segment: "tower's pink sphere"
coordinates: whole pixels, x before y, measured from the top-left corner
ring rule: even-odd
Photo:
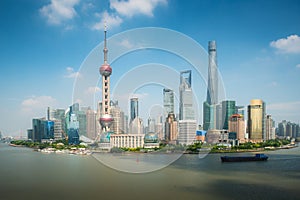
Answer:
[[[99,69],[101,75],[108,76],[110,76],[112,72],[112,69],[109,64],[104,64],[100,67],[100,71]]]
[[[113,119],[112,115],[108,114],[105,114],[101,116],[99,121],[100,121],[101,126],[104,127],[110,127],[113,121]]]

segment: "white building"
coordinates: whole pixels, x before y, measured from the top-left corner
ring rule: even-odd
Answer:
[[[62,132],[63,132],[61,120],[59,119],[56,119],[52,120],[54,123],[54,140],[61,140],[62,138]]]
[[[179,144],[184,145],[188,145],[193,144],[196,138],[197,123],[196,120],[179,120],[179,131],[178,140]]]
[[[144,134],[113,134],[111,135],[110,136],[110,145],[112,149],[112,147],[125,148],[138,148],[138,147],[142,148],[144,145]]]

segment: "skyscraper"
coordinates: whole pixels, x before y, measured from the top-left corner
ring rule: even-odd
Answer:
[[[96,114],[94,110],[93,110],[89,107],[86,112],[86,127],[87,137],[94,140],[95,139],[97,135],[96,128]]]
[[[227,100],[226,101],[222,101],[222,129],[228,129],[228,122],[230,118],[233,114],[235,114],[236,109],[235,105],[235,101]]]
[[[180,96],[179,115],[179,119],[182,120],[193,120],[195,119],[193,105],[193,95],[191,85],[191,70],[188,70],[180,72],[180,88],[179,86]]]
[[[63,109],[50,109],[48,106],[47,116],[48,120],[50,120],[54,122],[54,139],[57,140],[61,140],[62,138],[63,135],[64,137],[67,131],[66,125],[65,110]]]
[[[209,59],[208,66],[208,81],[207,94],[207,98],[205,102],[203,104],[203,128],[204,130],[215,129],[217,128],[217,122],[218,118],[216,108],[217,108],[218,100],[218,74],[217,59],[216,46],[216,42],[214,41],[209,41],[208,48]]]
[[[130,128],[130,134],[140,134],[144,133],[144,131],[143,120],[139,118],[138,111],[138,98],[136,97],[130,99]]]
[[[155,124],[155,119],[154,119],[150,117],[148,119],[148,132],[147,133],[153,132],[151,133],[156,132],[156,127],[155,129],[156,122]]]
[[[228,129],[229,135],[234,134],[235,134],[235,139],[237,139],[240,143],[244,143],[245,141],[245,125],[244,116],[239,114],[234,114],[230,116],[228,125]]]
[[[179,131],[178,140],[179,144],[184,145],[188,145],[193,144],[196,139],[196,135],[197,125],[196,120],[179,120]]]
[[[275,139],[275,131],[274,120],[273,120],[271,115],[267,115],[266,118],[265,123],[266,121],[266,135],[265,133],[266,137],[265,140],[268,140]]]
[[[209,41],[208,48],[209,57],[208,76],[208,83],[207,96],[207,100],[206,100],[209,105],[217,104],[218,102],[218,76],[217,61],[216,42],[214,41]]]
[[[203,104],[203,129],[206,130],[212,129],[216,129],[217,124],[216,115],[216,105],[210,105],[206,100]],[[219,122],[218,124],[220,124]]]
[[[247,128],[248,128],[249,137],[250,141],[255,142],[260,142],[264,140],[265,140],[265,104],[262,100],[258,99],[254,99],[250,101],[250,105],[248,105],[248,124]]]
[[[134,97],[135,98],[131,98],[130,101],[130,121],[132,121],[136,118],[138,117],[138,98]]]
[[[70,116],[70,120],[68,124],[68,143],[71,144],[79,144],[79,123],[75,114],[71,113]]]
[[[278,123],[278,136],[285,137],[286,135],[286,131],[287,121],[285,120],[281,121],[283,122]]]
[[[236,106],[236,110],[235,113],[238,114],[245,116],[245,112],[244,108],[245,110],[244,106]]]
[[[124,125],[123,126],[122,122],[124,123],[124,114],[121,110],[121,109],[118,104],[118,101],[114,101],[116,102],[112,102],[111,111],[113,118],[114,119],[111,127],[112,131],[116,134],[119,134],[124,133]]]
[[[79,111],[78,111],[76,115],[79,123],[79,134],[85,136],[87,136],[87,129],[86,124],[87,126],[86,112],[81,110]]]
[[[31,139],[35,142],[39,142],[48,141],[51,139],[55,139],[54,136],[54,122],[49,120],[44,119],[46,118],[41,118],[39,119],[32,119],[32,138],[29,139]]]
[[[163,97],[164,109],[166,117],[169,113],[174,113],[174,91],[170,89],[164,88],[163,91]]]
[[[174,114],[173,113],[169,113],[167,119],[166,117],[165,128],[165,138],[169,143],[173,143],[176,144],[176,142],[178,135],[178,123],[176,119]]]
[[[112,72],[112,68],[110,66],[107,61],[107,55],[108,51],[107,46],[106,34],[107,30],[105,25],[104,32],[104,47],[103,51],[104,55],[104,63],[100,68],[100,70],[99,70],[102,77],[102,114],[100,118],[100,122],[102,129],[104,133],[109,131],[110,129],[110,127],[113,121],[113,117],[110,112],[111,112],[110,107],[110,76]]]

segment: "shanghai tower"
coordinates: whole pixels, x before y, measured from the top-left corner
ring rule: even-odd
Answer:
[[[214,41],[209,41],[208,48],[208,60],[209,58],[208,67],[208,81],[207,94],[207,98],[205,102],[203,104],[203,124],[204,130],[215,129],[216,127],[216,122],[217,118],[216,113],[216,106],[218,103],[218,76],[217,59],[216,46],[216,42]]]
[[[208,50],[209,55],[208,72],[208,81],[207,96],[207,100],[206,100],[209,105],[213,105],[218,103],[218,74],[217,63],[216,46],[216,42],[214,41],[209,41]]]

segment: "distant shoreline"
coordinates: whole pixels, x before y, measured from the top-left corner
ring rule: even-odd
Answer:
[[[265,148],[267,147],[262,148],[250,149],[222,149],[218,150],[214,149],[209,150],[207,149],[203,149],[197,152],[188,151],[178,152],[179,151],[171,152],[162,152],[158,151],[148,152],[133,152],[135,151],[129,152],[125,151],[123,152],[119,152],[119,153],[130,153],[137,154],[135,153],[142,154],[146,153],[149,154],[172,154],[176,153],[189,154],[198,154],[196,155],[203,153],[214,153],[212,154],[219,153],[250,153],[263,152],[274,151],[284,149],[290,149],[298,147],[298,142],[297,144],[290,145],[292,144],[282,146],[280,147],[273,147]],[[35,151],[42,152],[46,152],[41,150],[33,147],[28,147],[24,145],[18,145],[10,143],[7,145],[14,147],[23,147],[32,149]],[[86,153],[78,152],[67,152],[65,153],[74,154],[85,154],[86,156]],[[93,153],[99,153],[96,151],[94,152],[92,149],[91,151],[87,153],[89,155]],[[118,152],[102,152],[103,153],[118,153]],[[51,150],[53,151],[48,152],[48,153],[52,152],[51,153],[56,152],[56,150]],[[203,151],[203,150],[207,150],[208,151]]]

